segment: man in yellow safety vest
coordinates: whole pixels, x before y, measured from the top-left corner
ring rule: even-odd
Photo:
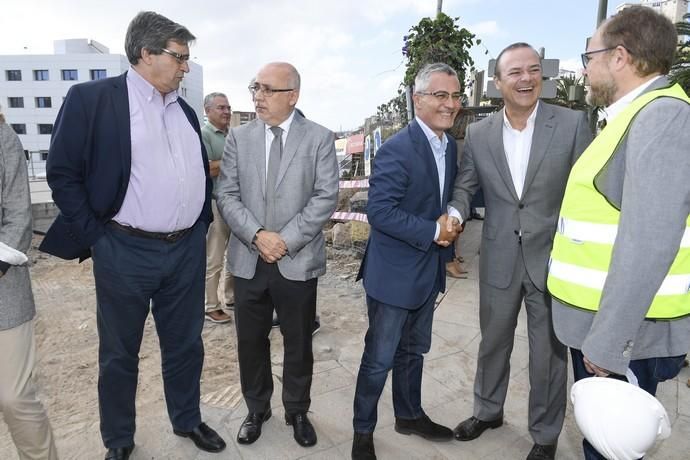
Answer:
[[[548,288],[553,297],[553,321],[557,338],[571,348],[575,380],[593,375],[623,378],[627,371],[632,371],[641,388],[655,395],[658,382],[677,376],[690,343],[690,134],[690,100],[680,86],[671,84],[666,76],[673,61],[677,40],[675,28],[669,20],[649,8],[636,6],[623,10],[602,24],[591,39],[582,59],[590,83],[589,104],[605,107],[607,125],[574,165],[567,184],[549,268]],[[585,458],[603,458],[585,441]]]

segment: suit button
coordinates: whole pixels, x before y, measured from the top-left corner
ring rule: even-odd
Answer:
[[[523,209],[524,208],[524,204],[519,204],[518,207],[519,209]]]

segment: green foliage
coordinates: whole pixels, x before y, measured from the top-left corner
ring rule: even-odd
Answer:
[[[418,25],[409,28],[409,34],[403,37],[404,43],[402,50],[407,60],[407,67],[403,83],[407,86],[414,84],[414,78],[420,69],[426,64],[436,62],[443,62],[449,65],[457,71],[463,89],[467,78],[466,71],[474,71],[474,62],[469,52],[471,47],[481,43],[481,39],[475,39],[475,35],[464,28],[460,28],[457,24],[459,17],[452,18],[443,13],[439,13],[435,19],[423,18]]]
[[[679,43],[674,64],[672,66],[670,73],[671,80],[680,84],[688,95],[690,95],[690,13],[683,15],[683,21],[676,23],[676,29],[679,37],[684,37],[686,41]]]

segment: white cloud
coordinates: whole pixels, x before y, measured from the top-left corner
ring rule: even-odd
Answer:
[[[490,21],[485,21],[474,24],[467,26],[467,29],[474,34],[480,39],[491,36],[497,36],[501,34],[497,21],[492,20]]]
[[[580,74],[582,70],[582,63],[580,58],[570,58],[568,59],[561,59],[559,63],[559,68],[572,71]]]

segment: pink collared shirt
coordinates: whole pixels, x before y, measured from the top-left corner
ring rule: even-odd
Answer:
[[[201,142],[178,102],[178,93],[174,91],[164,96],[131,67],[126,76],[129,104],[131,141],[131,170],[129,183],[122,206],[113,219],[121,224],[152,232],[170,232],[189,228],[195,223],[201,213],[205,199],[205,175],[201,152]]]

